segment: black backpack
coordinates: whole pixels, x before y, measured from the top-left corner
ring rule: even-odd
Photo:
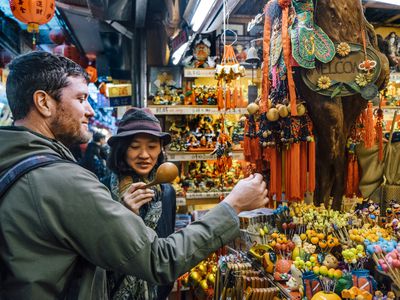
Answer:
[[[74,163],[74,162],[60,158],[60,157],[53,154],[37,154],[28,157],[20,161],[16,164],[4,172],[0,179],[0,202],[2,198],[15,182],[24,175],[34,169],[54,163],[63,162]],[[71,276],[58,299],[78,299],[79,286],[80,268],[79,259],[77,265],[71,275]],[[2,265],[4,264],[0,259],[0,300],[3,299],[2,294],[2,283],[5,278],[5,267]]]

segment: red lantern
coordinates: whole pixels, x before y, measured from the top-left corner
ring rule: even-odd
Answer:
[[[92,66],[89,66],[85,69],[88,74],[90,78],[90,82],[94,83],[95,82],[97,81],[97,70],[96,68]]]
[[[39,32],[39,26],[47,23],[51,20],[54,15],[55,9],[55,0],[45,0],[47,1],[39,0],[9,0],[10,7],[13,14],[18,20],[24,23],[28,24],[27,31],[33,33]]]
[[[49,34],[49,37],[52,42],[58,45],[60,45],[64,43],[66,38],[63,30],[61,29],[52,29]]]
[[[69,45],[61,44],[63,45],[59,45],[54,48],[53,49],[53,53],[59,55],[64,56],[72,60],[77,63],[81,62],[80,61],[80,54],[77,48],[73,45]]]

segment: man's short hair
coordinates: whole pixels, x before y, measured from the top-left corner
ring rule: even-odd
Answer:
[[[21,55],[15,58],[8,66],[10,72],[7,78],[6,89],[6,93],[8,101],[14,120],[19,120],[25,118],[33,106],[33,94],[38,90],[43,90],[57,101],[60,101],[61,94],[61,90],[69,85],[68,77],[84,77],[88,83],[90,78],[82,67],[68,58],[41,51],[37,51]]]

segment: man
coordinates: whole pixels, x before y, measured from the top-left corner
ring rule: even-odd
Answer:
[[[7,299],[61,299],[75,291],[79,294],[77,299],[106,299],[104,269],[133,275],[148,281],[161,284],[170,282],[239,234],[237,213],[265,206],[268,200],[264,181],[259,173],[239,182],[223,202],[210,211],[203,219],[164,239],[159,239],[153,230],[146,227],[141,219],[124,206],[112,200],[109,191],[98,180],[94,174],[76,164],[65,162],[34,169],[19,179],[4,196],[0,205],[0,261],[2,268],[1,296]],[[6,89],[8,99],[15,121],[15,127],[0,128],[0,174],[22,159],[36,153],[50,153],[71,161],[75,160],[66,146],[76,143],[86,143],[91,137],[88,127],[89,119],[95,114],[88,102],[87,75],[81,67],[68,59],[43,52],[34,52],[17,57],[10,65]],[[79,287],[72,283],[79,273]]]

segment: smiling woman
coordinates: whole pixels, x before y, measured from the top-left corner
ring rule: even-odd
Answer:
[[[147,109],[132,108],[126,112],[119,123],[117,134],[111,137],[108,142],[111,148],[108,160],[108,166],[112,172],[110,187],[114,199],[125,205],[135,213],[141,216],[147,226],[155,230],[159,237],[165,237],[174,232],[175,221],[176,199],[175,192],[170,184],[160,184],[150,188],[143,188],[145,184],[153,180],[158,168],[164,161],[163,147],[171,142],[171,136],[167,133],[162,132],[160,124],[156,117]],[[130,299],[165,299],[173,286],[155,286],[132,276],[127,276],[123,274],[113,273],[109,278],[108,285],[112,295],[111,299],[125,299],[128,294]]]

